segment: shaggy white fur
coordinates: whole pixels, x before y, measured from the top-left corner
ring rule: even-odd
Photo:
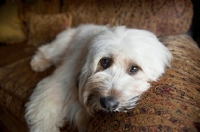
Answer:
[[[26,113],[25,117],[31,132],[59,132],[59,127],[62,127],[65,118],[66,119],[77,126],[78,130],[83,132],[87,130],[88,123],[90,119],[95,112],[100,110],[109,111],[125,111],[134,107],[139,99],[140,95],[150,88],[149,82],[157,80],[165,71],[166,66],[170,66],[170,62],[172,58],[171,54],[168,50],[157,38],[154,34],[148,31],[135,29],[129,29],[124,26],[112,27],[93,25],[81,25],[80,27],[68,29],[58,34],[54,41],[39,48],[35,56],[33,56],[31,63],[32,69],[36,71],[42,71],[51,66],[56,64],[57,68],[52,75],[40,81],[30,97],[30,101],[26,105]]]

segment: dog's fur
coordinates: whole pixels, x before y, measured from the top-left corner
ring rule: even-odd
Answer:
[[[30,100],[26,105],[26,113],[25,117],[31,132],[59,132],[59,127],[62,127],[65,119],[76,125],[79,131],[86,131],[88,123],[94,112],[101,110],[108,111],[125,111],[134,107],[141,94],[148,90],[150,86],[149,82],[155,81],[164,73],[166,66],[170,66],[170,62],[172,58],[171,54],[168,50],[157,38],[153,33],[143,30],[133,29],[129,29],[123,26],[114,27],[91,25],[81,25],[80,27],[68,29],[58,34],[55,40],[49,44],[44,45],[39,48],[36,54],[32,59],[31,64],[33,70],[38,71],[43,71],[52,65],[56,65],[57,68],[52,75],[44,79],[38,84],[30,98]]]

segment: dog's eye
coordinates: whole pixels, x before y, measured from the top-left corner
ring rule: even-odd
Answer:
[[[129,74],[133,75],[137,73],[139,69],[137,66],[131,66],[129,70]]]
[[[111,59],[109,58],[102,58],[100,61],[101,66],[105,69],[108,69],[106,68],[110,67],[111,63]]]

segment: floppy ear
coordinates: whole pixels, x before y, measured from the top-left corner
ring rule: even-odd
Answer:
[[[95,56],[90,54],[90,52],[87,56],[85,63],[84,63],[82,68],[79,70],[81,70],[77,75],[76,79],[76,83],[78,87],[79,95],[81,98],[83,91],[84,93],[85,88],[87,84],[88,79],[95,73],[97,65],[96,59],[92,56]]]

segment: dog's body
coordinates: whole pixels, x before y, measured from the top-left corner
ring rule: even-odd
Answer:
[[[142,30],[130,29],[121,26],[112,28],[106,26],[88,25],[83,25],[76,28],[68,29],[60,33],[52,43],[40,47],[37,53],[33,58],[31,62],[32,69],[36,71],[42,71],[52,65],[56,65],[58,66],[52,75],[42,80],[37,86],[30,98],[30,102],[26,103],[26,114],[25,116],[31,132],[59,132],[59,128],[63,125],[65,119],[76,125],[79,131],[86,131],[88,123],[93,113],[98,110],[113,111],[125,111],[134,107],[141,94],[150,88],[149,82],[154,81],[165,72],[165,66],[169,66],[172,57],[169,51],[158,40],[155,35],[147,31]]]

